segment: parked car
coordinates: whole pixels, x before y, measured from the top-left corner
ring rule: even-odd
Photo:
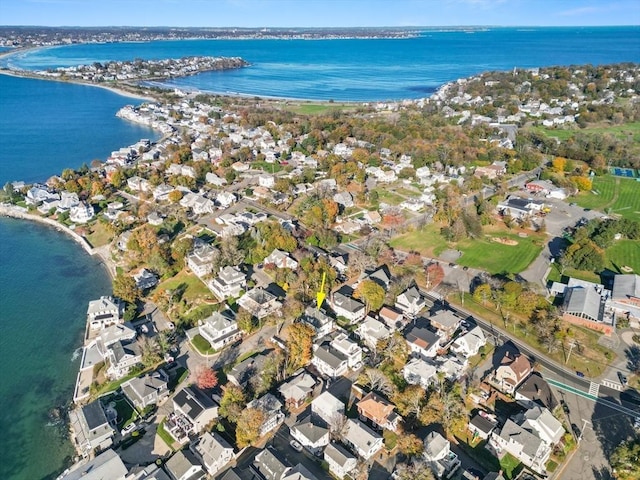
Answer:
[[[133,431],[134,429],[135,431],[136,426],[135,422],[132,422],[127,425],[121,430],[121,435],[124,436]]]
[[[628,384],[628,380],[626,376],[621,372],[618,372],[618,377],[622,385],[625,386]]]
[[[295,450],[299,452],[302,452],[303,448],[301,444],[295,440],[291,440],[289,443],[291,447]]]
[[[576,371],[576,375],[579,377],[584,378],[585,376],[585,374],[584,373],[580,371]]]

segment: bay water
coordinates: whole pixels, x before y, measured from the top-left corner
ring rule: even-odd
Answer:
[[[187,55],[241,56],[252,64],[247,68],[232,71],[212,72],[171,81],[173,87],[258,96],[350,101],[368,101],[426,97],[446,82],[485,71],[553,65],[598,64],[640,60],[640,27],[584,28],[475,29],[466,31],[424,30],[417,38],[361,40],[201,40],[76,45],[25,51],[0,60],[1,65],[38,69],[117,60],[176,58]],[[51,413],[52,408],[69,403],[76,375],[87,301],[110,292],[109,279],[101,265],[59,232],[36,224],[0,218],[0,363],[2,370],[0,392],[0,450],[0,478],[27,480],[50,477],[64,468],[74,453],[63,426]],[[158,138],[152,131],[116,118],[115,113],[122,105],[141,102],[99,88],[0,75],[0,184],[14,180],[41,181],[65,169],[107,157],[109,152],[144,138]]]

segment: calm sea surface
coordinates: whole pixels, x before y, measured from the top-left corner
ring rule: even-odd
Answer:
[[[72,46],[42,49],[0,59],[0,64],[35,69],[117,60],[175,58],[187,55],[241,56],[253,66],[235,71],[208,73],[173,81],[173,86],[225,93],[308,99],[367,101],[425,97],[447,81],[488,70],[589,63],[602,64],[627,61],[640,62],[640,27],[615,28],[559,28],[493,29],[471,32],[426,31],[417,38],[398,40],[264,40],[174,41]],[[73,451],[63,428],[47,416],[50,408],[70,401],[78,363],[72,356],[80,344],[87,302],[110,291],[109,279],[98,263],[71,241],[52,229],[14,220],[0,219],[0,362],[4,371],[0,385],[0,442],[0,478],[32,480],[45,477],[61,469]],[[0,76],[0,184],[13,180],[41,181],[67,167],[77,167],[96,158],[104,160],[111,151],[145,137],[158,138],[153,132],[113,117],[122,105],[139,102],[98,88]]]

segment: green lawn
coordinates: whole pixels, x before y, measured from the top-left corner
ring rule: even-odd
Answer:
[[[374,190],[378,193],[378,201],[391,205],[396,206],[405,201],[405,198],[391,191],[386,189],[379,188]]]
[[[106,245],[110,242],[114,235],[108,229],[104,223],[98,221],[91,225],[89,228],[90,233],[86,235],[86,237],[92,247],[94,248]]]
[[[577,204],[584,208],[599,210],[603,211],[607,213],[618,214],[627,218],[636,219],[640,217],[640,183],[633,179],[617,177],[610,175],[601,176],[595,177],[593,181],[593,187],[591,192],[583,192],[574,200]]]
[[[640,240],[634,240],[623,239],[614,242],[612,246],[606,250],[607,267],[616,272],[623,273],[619,268],[623,266],[627,266],[632,267],[635,273],[640,273]]]
[[[183,270],[173,277],[161,283],[158,287],[164,290],[173,290],[182,285],[185,289],[183,296],[184,299],[190,302],[198,299],[205,300],[215,300],[212,294],[200,279],[196,276]]]
[[[174,441],[170,434],[165,430],[164,425],[164,420],[158,425],[157,430],[157,434],[167,445],[173,451],[175,451],[174,445]]]
[[[337,110],[341,111],[344,110],[352,110],[357,108],[357,106],[352,104],[326,103],[322,103],[318,104],[314,103],[302,103],[304,104],[288,105],[286,109],[295,113],[307,115],[314,115],[323,114]]]
[[[209,342],[203,337],[197,333],[191,341],[191,343],[198,352],[203,355],[208,355],[216,353],[216,350],[212,348]]]
[[[543,240],[537,235],[521,238],[515,233],[500,230],[488,233],[483,238],[475,239],[465,239],[455,244],[448,244],[440,233],[441,224],[432,224],[394,238],[390,243],[392,247],[406,251],[415,250],[426,256],[436,257],[448,248],[460,250],[464,255],[457,261],[461,265],[481,269],[493,274],[502,273],[518,273],[526,269],[531,262],[538,256],[543,247]],[[506,238],[516,241],[518,245],[505,245],[491,240],[492,237]]]
[[[458,261],[461,265],[484,270],[492,274],[505,273],[518,273],[526,269],[542,251],[543,243],[538,237],[530,236],[522,239],[515,234],[500,232],[495,234],[487,235],[481,239],[466,239],[457,243],[457,248],[464,253]],[[491,237],[507,238],[516,241],[518,245],[505,245],[492,241]]]
[[[581,129],[576,126],[572,128],[551,128],[539,126],[532,127],[532,129],[543,134],[548,137],[554,137],[562,140],[566,140],[578,133],[593,134],[611,134],[619,138],[624,139],[632,137],[635,143],[640,144],[640,122],[632,122],[621,125],[616,125],[595,127],[589,127]]]

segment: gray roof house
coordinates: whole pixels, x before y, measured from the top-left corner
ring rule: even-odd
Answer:
[[[548,409],[537,405],[514,418],[514,420],[524,428],[534,432],[537,436],[550,445],[556,445],[561,439],[565,432],[561,422],[554,417]]]
[[[263,478],[266,480],[280,480],[287,470],[291,468],[285,459],[281,459],[274,449],[271,447],[267,447],[257,454],[251,468],[257,473],[259,478]]]
[[[284,421],[285,416],[282,410],[282,404],[272,393],[266,393],[266,394],[248,403],[246,407],[263,411],[264,417],[264,421],[260,428],[260,435],[262,436],[275,429]]]
[[[449,340],[460,325],[461,319],[450,310],[439,310],[436,314],[429,317],[429,320],[432,327],[436,329],[438,334],[445,342]]]
[[[96,449],[104,450],[112,445],[112,439],[115,433],[108,420],[101,403],[98,399],[93,402],[70,411],[69,414],[70,427],[72,432],[72,436],[83,456],[87,456]]]
[[[482,346],[486,345],[486,338],[481,328],[477,326],[458,338],[452,343],[451,350],[455,353],[466,357],[470,357],[477,354]]]
[[[318,480],[316,476],[311,473],[305,466],[299,463],[294,467],[286,472],[282,478],[282,480]]]
[[[165,428],[171,435],[174,439],[183,444],[189,440],[189,436],[194,435],[201,431],[213,420],[218,417],[218,404],[210,397],[193,385],[185,388],[174,395],[173,400],[173,407],[174,411],[167,416],[165,422]]]
[[[113,449],[108,449],[97,456],[89,462],[82,460],[78,463],[72,466],[67,473],[63,473],[57,480],[102,480],[106,479],[113,480],[125,480],[128,474],[128,470],[118,455]]]
[[[410,287],[399,295],[396,299],[395,308],[403,312],[407,317],[412,318],[416,315],[426,306],[426,302],[415,285]]]
[[[108,363],[107,374],[111,379],[116,379],[121,378],[129,373],[130,369],[142,361],[142,352],[140,347],[137,342],[129,342],[117,341],[104,350],[103,354]]]
[[[220,270],[218,276],[214,278],[207,283],[208,287],[220,301],[232,297],[239,297],[241,292],[246,286],[246,277],[237,266],[226,266]]]
[[[282,304],[277,299],[277,297],[261,287],[256,287],[245,293],[237,302],[240,306],[249,312],[254,316],[261,319],[279,310]]]
[[[497,426],[497,422],[490,418],[485,412],[481,412],[472,417],[467,427],[474,436],[474,438],[478,437],[484,440],[488,439],[490,435]]]
[[[340,479],[342,479],[356,468],[358,459],[338,443],[332,442],[324,449],[324,460],[328,463],[330,473]]]
[[[100,330],[112,324],[121,323],[121,315],[123,312],[120,302],[114,298],[109,296],[103,296],[96,300],[90,301],[88,305],[87,314],[87,321],[89,322],[91,330]]]
[[[450,442],[437,432],[432,432],[424,439],[424,449],[423,456],[431,468],[437,478],[450,478],[451,474],[459,468],[461,463],[456,454],[450,450]]]
[[[348,419],[345,426],[345,431],[343,440],[352,447],[355,453],[365,460],[369,460],[373,456],[383,447],[383,437],[375,432],[358,420]]]
[[[311,402],[311,410],[313,415],[323,420],[327,425],[336,426],[337,422],[344,416],[345,408],[345,404],[328,391],[325,391],[317,397]]]
[[[406,330],[404,335],[411,352],[424,358],[432,358],[436,356],[439,345],[440,338],[436,333],[417,323],[415,323]]]
[[[331,306],[337,315],[344,317],[352,323],[355,323],[364,318],[366,314],[366,309],[364,304],[358,300],[353,298],[351,292],[347,292],[346,289],[342,289],[335,292],[331,295]]]
[[[536,405],[545,407],[552,411],[556,408],[558,402],[554,394],[549,385],[539,373],[534,372],[515,390],[515,398],[518,403],[526,408],[532,408]]]
[[[546,470],[545,466],[548,460],[552,450],[550,446],[535,434],[514,422],[509,418],[500,430],[494,430],[490,437],[488,445],[492,449],[499,454],[504,451],[509,453],[518,459],[524,464],[536,472],[544,474]]]
[[[246,359],[235,365],[227,375],[228,380],[237,386],[242,387],[243,388],[248,382],[252,376],[261,371],[269,355],[267,355],[260,353]]]
[[[198,328],[199,334],[208,341],[212,348],[218,350],[229,344],[234,342],[242,337],[242,333],[238,328],[235,318],[225,312],[215,312],[204,320]]]
[[[291,427],[290,432],[292,437],[313,454],[316,455],[320,454],[325,446],[326,447],[329,443],[329,429],[324,426],[314,422],[311,416],[306,417]]]
[[[316,384],[316,379],[311,375],[309,373],[303,372],[284,383],[278,389],[284,400],[288,408],[298,408],[304,404],[306,400],[310,397]]]
[[[157,404],[164,399],[168,397],[169,393],[168,384],[168,375],[161,369],[145,376],[133,378],[122,384],[121,388],[126,397],[130,400],[137,409],[141,410],[150,405]]]
[[[312,363],[320,373],[329,377],[334,378],[345,374],[348,370],[348,360],[346,356],[327,344],[318,346],[314,345],[314,351],[312,359]]]
[[[194,239],[194,243],[192,251],[187,255],[186,260],[187,265],[192,272],[199,277],[204,277],[213,271],[213,265],[217,251],[217,249],[211,245],[199,239]]]
[[[172,480],[198,480],[205,477],[205,473],[202,466],[193,453],[188,450],[181,450],[176,452],[173,456],[166,461],[165,467]]]
[[[426,361],[421,358],[413,358],[404,366],[402,371],[405,379],[409,384],[418,385],[425,389],[429,388],[437,379],[437,369],[435,365]]]
[[[301,316],[300,321],[312,327],[316,333],[316,338],[321,338],[333,331],[335,327],[335,322],[333,318],[326,314],[324,310],[308,306],[305,310],[304,314]]]
[[[640,319],[640,275],[634,274],[627,274],[623,275],[615,275],[611,298],[611,306],[619,312]]]
[[[205,432],[198,441],[191,444],[189,448],[202,463],[209,475],[215,475],[223,469],[234,457],[234,451],[232,446],[216,432]]]

